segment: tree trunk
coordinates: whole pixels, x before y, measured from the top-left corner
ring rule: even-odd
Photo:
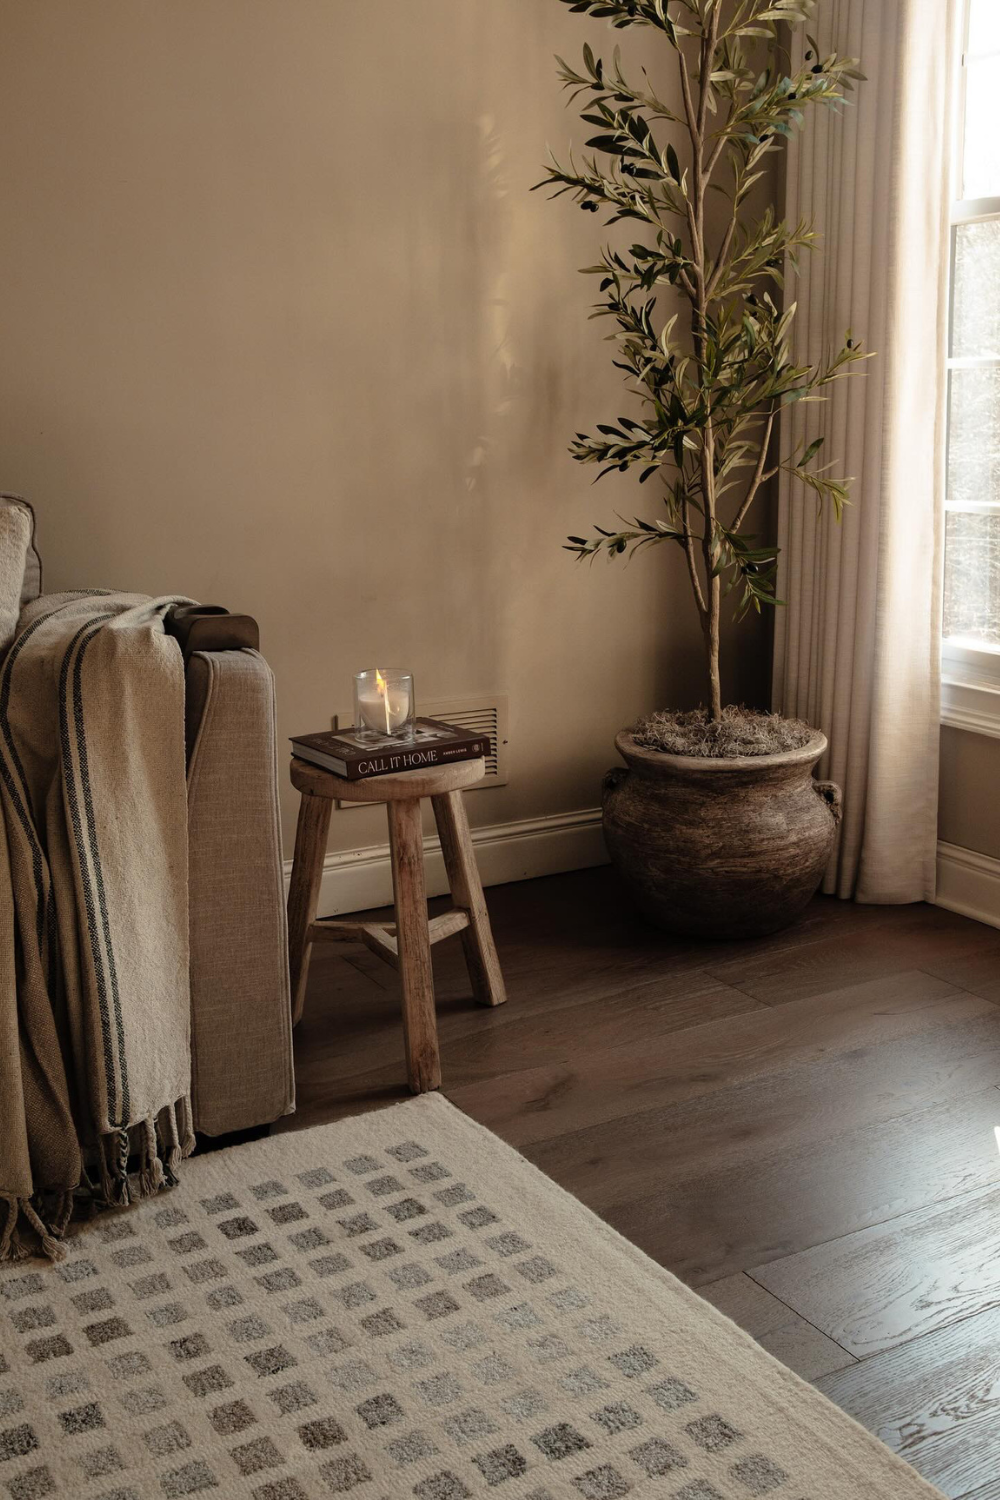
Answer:
[[[718,577],[712,577],[709,583],[708,611],[705,622],[705,630],[710,699],[709,708],[710,717],[713,722],[719,722],[722,717],[722,706],[719,663],[720,645],[721,581]]]

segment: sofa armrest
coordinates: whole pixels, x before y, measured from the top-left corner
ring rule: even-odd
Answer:
[[[186,663],[196,652],[215,652],[246,649],[258,651],[260,645],[259,628],[252,616],[231,614],[222,606],[189,604],[174,606],[165,617],[165,630],[178,640]]]
[[[188,774],[189,871],[191,962],[193,1101],[196,1128],[213,1136],[273,1121],[294,1107],[287,942],[277,794],[276,742],[273,677],[265,660],[254,651],[195,652],[187,664],[187,696],[193,709]]]

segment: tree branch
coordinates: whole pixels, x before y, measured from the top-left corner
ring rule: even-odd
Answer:
[[[697,301],[697,291],[684,269],[678,270],[678,280],[682,286],[685,293],[694,305]]]
[[[695,195],[696,201],[700,179],[701,147],[687,61],[683,51],[679,46],[678,51],[683,100],[694,157],[695,185]],[[696,214],[696,207],[687,193],[685,199],[689,229],[691,234],[693,258],[696,263],[696,281],[701,285],[697,275],[698,264],[703,258],[703,249]]]
[[[737,532],[742,524],[761,486],[777,472],[777,467],[765,472],[765,465],[775,417],[775,408],[773,403],[769,410],[761,440],[757,465],[747,493],[730,528],[733,532]]]
[[[739,199],[734,197],[733,212],[707,284],[706,293],[707,300],[711,300],[722,276],[726,261],[739,220]]]
[[[693,139],[697,132],[696,116],[691,91],[689,72],[685,55],[682,49],[678,46],[678,54],[680,62],[680,71],[682,91],[682,95],[689,132]]]
[[[707,605],[697,571],[693,536],[690,526],[690,511],[688,498],[685,491],[681,505],[681,512],[685,554],[694,595],[699,613],[703,619],[707,614]]]
[[[698,133],[703,143],[707,115],[710,78],[719,28],[721,7],[718,3],[713,10],[709,25],[709,31],[703,35],[701,54],[702,60],[698,117]]]
[[[706,177],[710,178],[726,145],[729,138],[727,133],[732,121],[732,113],[722,129],[716,145],[706,165]]]

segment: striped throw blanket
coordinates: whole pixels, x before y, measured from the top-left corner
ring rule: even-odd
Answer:
[[[93,591],[43,596],[25,608],[0,666],[0,1128],[0,1262],[38,1249],[59,1259],[59,1239],[76,1205],[123,1205],[169,1184],[194,1143],[191,1116],[183,661],[176,643],[164,633],[164,616],[176,600]]]

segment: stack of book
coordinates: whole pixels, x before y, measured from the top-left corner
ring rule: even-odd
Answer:
[[[417,718],[414,723],[413,736],[404,739],[376,735],[370,731],[353,726],[340,730],[301,735],[291,739],[293,754],[348,780],[356,780],[482,757],[491,752],[489,735],[474,734],[457,726],[429,718]]]

